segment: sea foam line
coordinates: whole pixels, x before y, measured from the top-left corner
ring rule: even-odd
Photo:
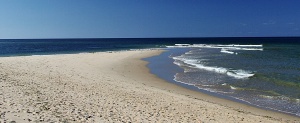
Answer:
[[[192,59],[187,59],[183,58],[180,56],[177,57],[174,57],[172,58],[176,61],[177,60],[181,61],[186,64],[193,66],[194,68],[201,69],[217,73],[225,74],[229,76],[233,77],[237,79],[246,79],[250,77],[256,75],[250,71],[242,70],[238,69],[240,70],[231,70],[227,68],[220,67],[206,66],[198,62],[198,60]],[[181,64],[177,64],[176,63],[174,64],[179,65]]]
[[[222,48],[220,52],[225,53],[232,54],[236,54],[236,53],[223,48],[223,50]]]
[[[227,49],[227,51],[230,50],[248,50],[259,51],[263,51],[263,46],[262,44],[258,45],[241,45],[237,44],[225,45],[220,45],[204,44],[176,44],[172,46],[167,46],[165,47],[172,48],[185,48],[189,47],[194,48],[214,48],[223,49]]]

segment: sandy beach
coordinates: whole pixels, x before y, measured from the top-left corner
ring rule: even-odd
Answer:
[[[22,123],[27,122],[94,122],[98,123],[107,122],[184,122],[192,123],[207,122],[231,123],[235,122],[256,123],[261,122],[265,123],[286,122],[300,122],[300,118],[276,112],[269,111],[234,102],[224,99],[214,97],[177,86],[160,79],[150,73],[146,66],[147,62],[139,59],[160,54],[163,50],[138,50],[136,51],[104,52],[73,54],[48,55],[32,56],[0,57],[0,123],[14,121]]]

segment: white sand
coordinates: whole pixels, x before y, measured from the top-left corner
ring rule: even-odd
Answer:
[[[207,122],[265,122],[300,122],[299,117],[295,117],[275,112],[267,111],[222,99],[217,98],[182,88],[164,81],[149,73],[145,66],[146,62],[138,59],[161,53],[162,51],[127,51],[108,53],[104,52],[98,53],[71,54],[65,55],[30,56],[10,57],[0,57],[0,123],[14,121],[22,123],[27,122],[105,122]]]

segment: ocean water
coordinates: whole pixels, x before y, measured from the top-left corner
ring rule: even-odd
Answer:
[[[149,67],[151,72],[162,78],[179,85],[190,89],[208,92],[210,94],[223,97],[262,108],[274,110],[298,116],[300,116],[300,38],[294,37],[283,37],[279,38],[143,38],[107,39],[0,39],[0,57],[27,55],[36,55],[89,52],[108,51],[153,48],[162,48],[168,51],[158,56],[151,57],[144,60],[150,61]]]
[[[136,38],[137,39],[0,39],[0,56],[5,56],[28,55],[36,55],[59,54],[71,53],[92,52],[105,51],[126,50],[133,49],[150,48],[159,47],[163,45],[159,41],[152,39],[145,40]]]
[[[183,44],[176,44],[178,45],[168,47],[177,48],[189,48],[190,50],[180,55],[168,56],[174,60],[174,63],[184,69],[184,71],[176,73],[174,77],[175,81],[188,84],[191,84],[200,89],[226,96],[231,97],[246,103],[260,107],[274,110],[300,116],[300,44],[258,44],[250,45],[228,44],[222,44],[218,45],[214,44],[195,44],[191,45]]]
[[[282,37],[280,38],[111,38],[77,39],[0,39],[0,56],[28,55],[37,55],[52,54],[69,53],[92,52],[102,51],[125,50],[132,49],[155,48],[159,48],[164,47],[168,45],[181,44],[233,44],[255,44],[263,42],[266,43],[274,43],[276,44],[284,42],[289,43],[299,42],[299,38],[295,37]]]

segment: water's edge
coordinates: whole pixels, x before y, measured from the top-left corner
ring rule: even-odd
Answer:
[[[254,107],[262,109],[271,111],[278,112],[289,115],[299,117],[298,115],[285,112],[283,112],[273,109],[263,107],[252,104],[251,103],[240,100],[233,97],[228,96],[216,93],[201,89],[191,84],[184,83],[175,81],[174,78],[176,74],[184,71],[184,69],[173,63],[174,61],[175,60],[169,57],[170,56],[178,56],[187,52],[191,50],[190,48],[167,48],[165,52],[164,52],[159,55],[146,58],[142,59],[148,62],[147,67],[149,68],[150,72],[151,73],[164,80],[171,83],[188,89],[202,93],[210,95],[216,97],[236,102],[248,105]]]

